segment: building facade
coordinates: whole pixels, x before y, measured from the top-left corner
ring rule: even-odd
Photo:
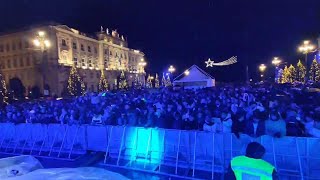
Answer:
[[[83,80],[88,91],[98,91],[98,87],[101,71],[103,70],[111,89],[116,88],[117,84],[117,80],[122,70],[125,72],[129,86],[131,85],[137,75],[141,83],[145,84],[145,75],[144,66],[146,65],[144,54],[140,51],[128,48],[128,44],[124,37],[119,35],[116,30],[112,31],[101,29],[95,37],[91,37],[77,30],[64,25],[55,25],[53,26],[47,26],[32,28],[28,30],[15,33],[11,33],[0,36],[0,60],[2,73],[7,83],[13,78],[19,78],[28,91],[33,87],[38,86],[43,93],[45,89],[48,89],[51,95],[60,95],[66,93],[70,69],[74,64],[78,69],[79,73]],[[39,46],[44,38],[44,46]],[[38,39],[41,34],[41,40]]]

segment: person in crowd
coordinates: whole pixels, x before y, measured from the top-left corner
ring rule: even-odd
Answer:
[[[282,137],[286,135],[286,124],[284,120],[281,117],[279,112],[275,110],[271,110],[268,120],[266,120],[265,125],[266,131],[266,135],[269,135],[275,137]]]
[[[266,116],[264,111],[256,110],[253,112],[252,119],[253,120],[249,120],[247,124],[246,123],[245,134],[246,134],[252,137],[259,137],[265,134],[265,124],[264,119],[265,121]]]

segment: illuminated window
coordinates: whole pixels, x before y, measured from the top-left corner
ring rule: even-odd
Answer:
[[[90,72],[90,78],[92,79],[94,75],[93,76],[93,72]]]
[[[100,74],[101,73],[97,72],[96,77],[99,78],[100,78]]]
[[[66,46],[66,40],[64,39],[62,39],[62,46]]]
[[[112,51],[110,51],[109,55],[112,56]]]
[[[85,45],[81,44],[81,50],[84,51],[84,46]]]
[[[105,53],[107,56],[108,52],[108,49],[105,49]]]
[[[77,49],[77,45],[74,41],[73,44],[73,49]]]
[[[14,42],[12,45],[12,50],[16,50],[16,46]]]
[[[94,53],[97,53],[97,49],[98,48],[94,47]]]
[[[88,46],[88,52],[91,52],[91,48],[92,47]]]

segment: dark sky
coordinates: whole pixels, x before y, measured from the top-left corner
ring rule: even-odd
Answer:
[[[296,63],[297,59],[304,57],[297,53],[297,46],[305,39],[309,39],[316,43],[316,39],[320,33],[320,0],[156,0],[30,0],[1,0],[0,9],[0,31],[5,31],[17,29],[33,24],[52,21],[61,23],[88,33],[93,33],[100,30],[100,26],[116,29],[127,37],[131,48],[139,49],[145,52],[148,63],[147,70],[154,72],[161,72],[171,64],[176,66],[178,72],[182,72],[193,63],[205,68],[204,62],[208,57],[217,61],[224,60],[234,55],[238,56],[239,64],[228,67],[205,69],[215,76],[218,81],[232,81],[245,79],[245,64],[248,63],[251,76],[256,75],[258,63],[270,63],[272,57],[277,56],[289,62]],[[270,66],[269,71],[272,71]]]

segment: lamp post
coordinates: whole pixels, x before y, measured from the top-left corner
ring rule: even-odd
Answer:
[[[316,49],[314,45],[309,42],[311,41],[305,40],[302,45],[299,46],[298,50],[304,54],[305,54],[305,59],[306,71],[305,82],[309,81],[308,80],[308,63],[307,59],[308,53],[313,52],[314,52],[315,48]]]
[[[139,63],[138,62],[139,69],[138,73],[141,72],[139,73],[144,73],[144,71],[145,73],[144,68],[147,64],[142,57]],[[143,85],[146,83],[144,82],[140,82],[144,84]],[[145,77],[142,79],[145,81]]]
[[[263,73],[265,72],[266,68],[267,68],[265,64],[260,64],[259,69],[259,70],[261,74],[260,73],[261,81],[263,81],[264,74]]]
[[[41,56],[40,69],[43,79],[42,77],[43,82],[42,83],[43,87],[44,95],[49,95],[49,93],[45,91],[46,76],[48,65],[47,55],[47,51],[50,47],[51,45],[50,41],[46,38],[46,33],[43,31],[39,31],[33,41],[34,46],[38,48],[37,50],[41,51]]]
[[[272,63],[275,67],[275,83],[279,83],[279,78],[280,80],[279,73],[279,65],[280,65],[282,61],[277,57],[274,57],[272,61]]]

